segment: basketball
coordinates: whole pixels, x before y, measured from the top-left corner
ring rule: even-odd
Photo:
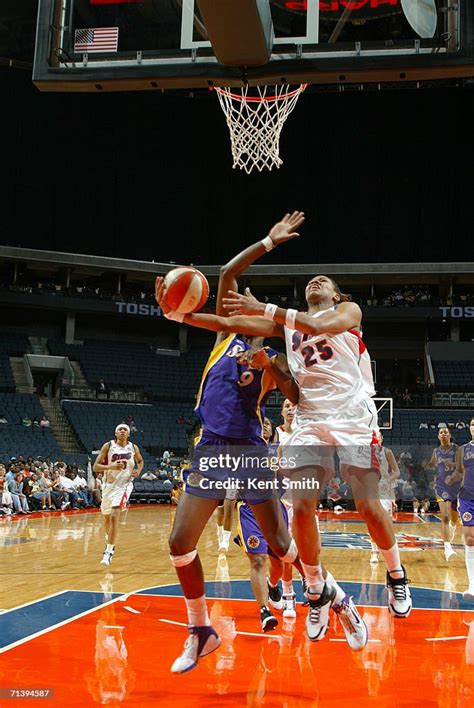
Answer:
[[[166,290],[166,295],[165,299],[166,303],[173,311],[184,314],[188,314],[196,311],[203,307],[207,300],[209,295],[209,285],[205,276],[197,269],[183,266],[175,268],[168,272],[164,279],[164,283]]]

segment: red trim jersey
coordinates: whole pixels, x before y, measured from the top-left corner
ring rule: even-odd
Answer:
[[[365,399],[373,397],[375,392],[370,357],[359,331],[351,330],[335,335],[326,334],[316,335],[304,334],[296,330],[290,329],[284,326],[288,362],[291,373],[299,385],[300,393],[297,410],[298,424],[305,419],[311,420],[316,412],[335,412],[343,408],[349,408]],[[317,312],[312,315],[315,319],[336,306],[326,310]]]

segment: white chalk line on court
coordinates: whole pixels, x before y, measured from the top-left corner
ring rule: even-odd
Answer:
[[[429,638],[425,638],[426,641],[432,641],[430,642],[440,641],[444,641],[461,640],[469,638],[465,635],[461,635],[463,636],[442,637]]]
[[[232,634],[238,635],[262,637],[269,639],[281,638],[281,635],[276,634],[262,633],[256,633],[241,631],[236,631]],[[165,623],[185,627],[189,626],[185,623],[174,621],[162,618],[159,618],[158,621]]]

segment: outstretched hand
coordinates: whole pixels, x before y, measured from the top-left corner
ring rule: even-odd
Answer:
[[[265,311],[265,304],[258,301],[251,293],[249,288],[246,288],[244,294],[239,293],[231,290],[228,291],[229,297],[223,299],[223,305],[224,309],[228,310],[230,316],[237,315],[263,315]]]
[[[305,219],[304,212],[294,211],[292,214],[286,213],[282,220],[276,223],[271,229],[268,235],[276,246],[277,246],[300,235],[296,230],[301,226]]]
[[[155,282],[155,298],[157,303],[162,310],[164,314],[171,312],[171,308],[167,304],[165,299],[166,293],[166,288],[164,282],[164,277],[160,276],[157,276]]]

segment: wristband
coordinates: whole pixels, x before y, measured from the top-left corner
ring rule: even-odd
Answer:
[[[174,311],[170,311],[170,312],[164,314],[165,318],[178,322],[182,323],[183,322],[185,317],[185,313],[179,313]]]
[[[275,248],[275,244],[272,240],[271,237],[267,235],[261,242],[267,252],[269,252]]]
[[[277,309],[277,305],[270,303],[268,303],[265,308],[264,314],[263,317],[269,320],[273,320],[274,318],[275,313]]]
[[[295,309],[287,309],[286,313],[285,322],[286,326],[290,329],[295,329],[295,322],[298,311]]]

